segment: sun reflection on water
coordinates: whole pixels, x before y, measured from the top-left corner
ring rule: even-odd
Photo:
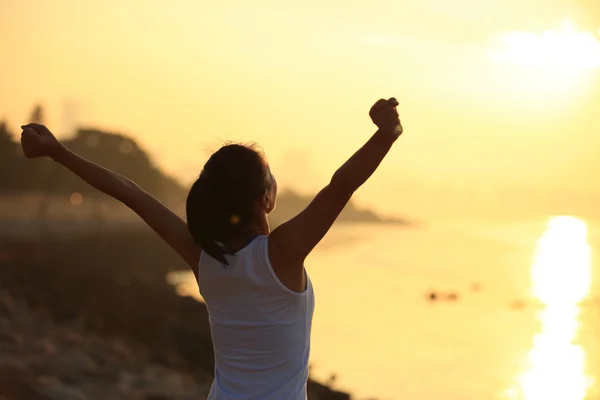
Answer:
[[[534,337],[532,347],[527,357],[525,370],[518,379],[517,386],[511,399],[526,400],[584,400],[592,381],[586,372],[586,350],[576,342],[579,326],[580,303],[588,296],[592,280],[591,251],[587,241],[587,225],[574,217],[553,217],[548,224],[547,229],[538,242],[531,271],[533,293],[543,306],[538,315],[542,331]]]

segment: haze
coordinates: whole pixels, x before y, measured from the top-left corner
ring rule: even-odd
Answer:
[[[196,176],[209,152],[225,140],[257,141],[262,145],[281,184],[304,191],[315,190],[325,183],[334,170],[375,131],[367,115],[370,105],[380,97],[397,96],[406,134],[375,176],[358,195],[363,204],[414,214],[426,214],[442,200],[460,210],[462,202],[476,193],[484,202],[498,203],[502,199],[514,199],[509,208],[540,208],[531,198],[541,193],[555,201],[556,193],[584,200],[569,202],[570,212],[588,214],[600,193],[595,177],[600,172],[598,127],[600,40],[600,6],[594,1],[534,0],[321,1],[290,2],[259,0],[251,2],[160,1],[82,1],[0,0],[0,119],[5,117],[15,134],[37,102],[45,105],[48,125],[63,138],[81,125],[123,132],[137,138],[166,171],[188,182]]]

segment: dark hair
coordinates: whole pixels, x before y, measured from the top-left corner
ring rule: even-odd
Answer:
[[[208,254],[226,266],[229,264],[223,255],[234,254],[225,248],[224,244],[232,240],[240,238],[248,234],[255,216],[254,211],[255,203],[271,186],[270,172],[263,154],[255,145],[226,144],[213,154],[206,163],[199,177],[191,188],[186,201],[186,208],[188,228],[195,241]]]

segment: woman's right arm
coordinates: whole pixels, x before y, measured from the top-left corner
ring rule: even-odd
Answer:
[[[306,208],[296,216],[273,231],[270,236],[269,247],[269,255],[274,269],[281,281],[292,290],[302,291],[305,286],[304,265],[304,260],[329,230],[354,193],[375,171],[394,143],[403,131],[396,108],[398,104],[395,99],[385,100],[381,99],[371,109],[369,114],[379,129],[373,136],[336,171],[328,185],[323,188]]]
[[[93,187],[110,196],[120,201],[135,212],[171,247],[186,261],[196,276],[201,249],[194,241],[188,229],[186,222],[155,198],[129,179],[81,157],[65,148],[45,126],[37,124],[24,125],[21,141],[25,155],[29,158],[34,158],[48,156],[71,171]]]

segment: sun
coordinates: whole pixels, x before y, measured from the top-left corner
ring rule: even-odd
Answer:
[[[552,29],[539,33],[523,31],[513,31],[497,37],[490,55],[492,59],[499,62],[530,67],[539,70],[567,73],[579,73],[583,71],[600,68],[600,30],[595,33],[579,29],[574,20],[566,19],[558,29]]]

